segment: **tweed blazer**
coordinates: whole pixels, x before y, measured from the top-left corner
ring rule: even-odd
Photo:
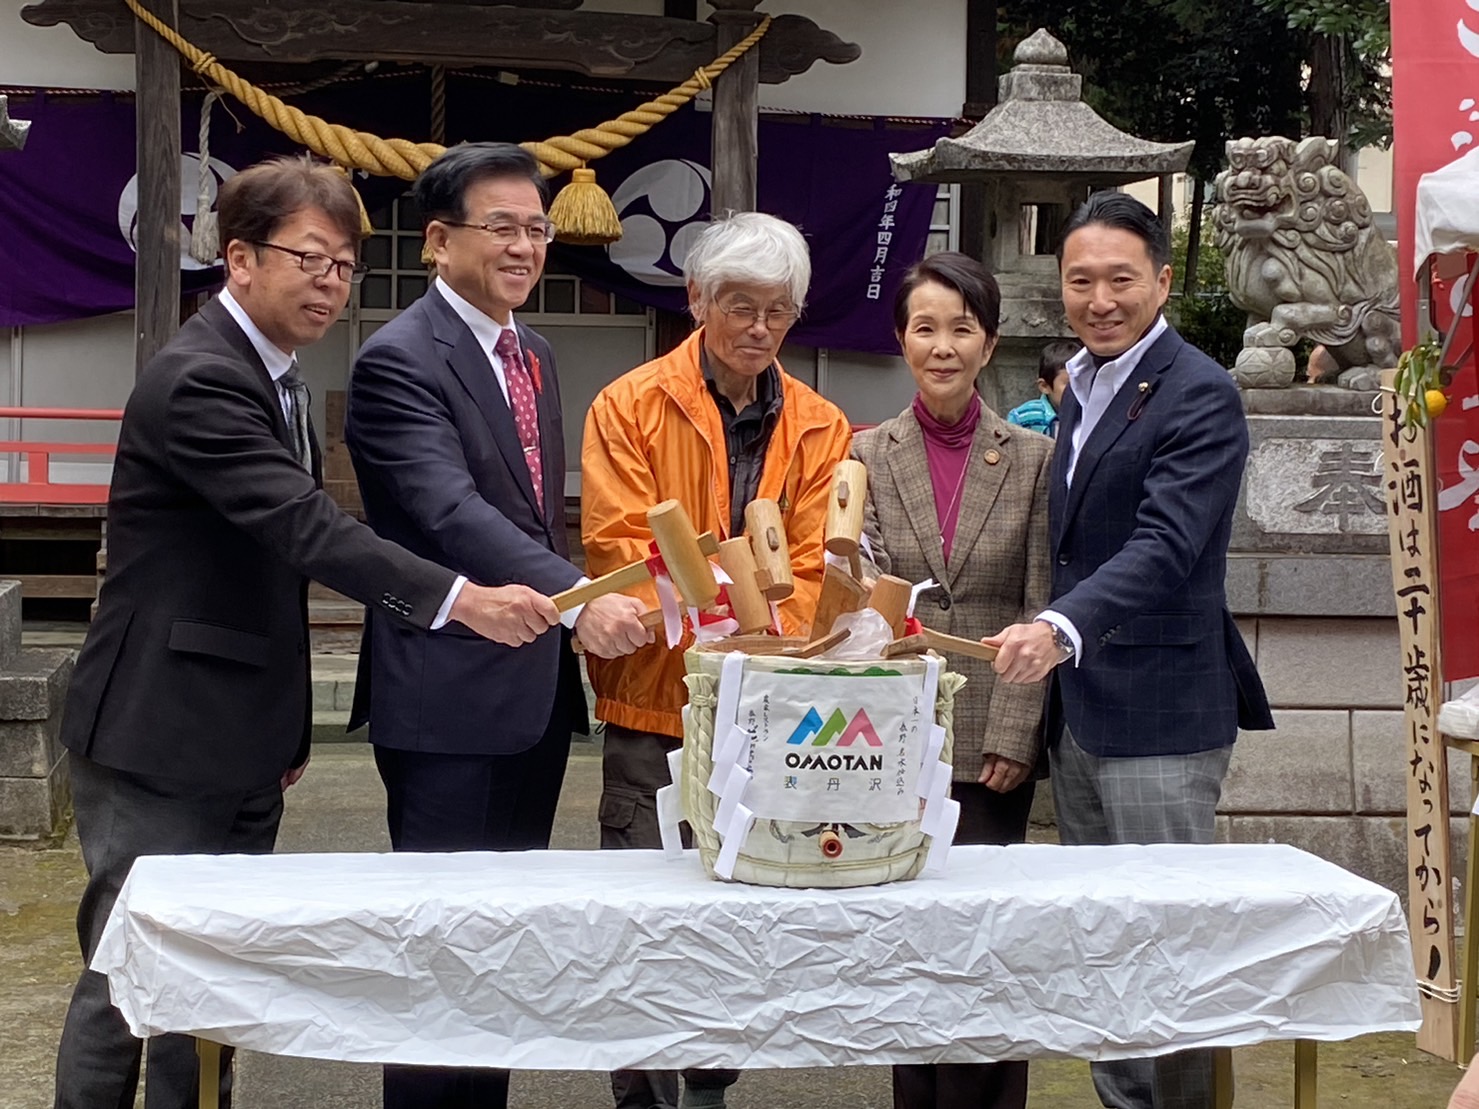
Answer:
[[[974,640],[997,633],[1011,623],[1035,617],[1047,604],[1051,578],[1048,520],[1049,478],[1053,439],[1011,424],[984,407],[970,450],[949,564],[945,560],[922,430],[911,409],[855,437],[852,454],[869,469],[865,529],[878,569],[917,582],[933,577],[942,587],[921,594],[914,614],[928,627]],[[954,655],[949,665],[969,679],[955,700],[954,779],[977,782],[986,753],[1035,765],[1041,753],[1044,684],[1018,685],[999,683],[989,663]]]

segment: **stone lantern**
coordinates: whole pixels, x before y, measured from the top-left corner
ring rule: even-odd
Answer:
[[[895,177],[902,182],[970,182],[986,186],[986,255],[982,260],[998,279],[1003,294],[1001,341],[993,360],[993,373],[982,377],[983,398],[1000,413],[1037,394],[1034,383],[1039,352],[1047,340],[1071,335],[1063,317],[1055,252],[1059,234],[1070,213],[1093,191],[1182,171],[1189,161],[1194,143],[1165,144],[1146,141],[1115,128],[1081,100],[1082,78],[1069,68],[1065,45],[1041,28],[1017,46],[1011,71],[999,78],[999,104],[963,137],[939,139],[931,149],[890,156]]]

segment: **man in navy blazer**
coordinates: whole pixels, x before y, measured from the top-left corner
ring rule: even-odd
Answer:
[[[554,356],[544,339],[512,319],[539,279],[553,226],[547,218],[548,190],[534,159],[515,145],[483,143],[455,146],[426,169],[414,186],[438,276],[424,296],[372,336],[358,354],[349,386],[346,434],[369,522],[376,532],[481,584],[522,583],[549,595],[579,584],[583,575],[570,563],[564,513],[564,443]],[[433,636],[374,615],[367,622],[350,727],[369,721],[376,759],[387,793],[390,836],[396,851],[532,849],[547,848],[573,731],[587,731],[585,700],[568,627],[551,630],[517,652],[459,634]],[[386,1109],[500,1107],[507,1103],[507,1071],[386,1067]],[[650,642],[640,599],[610,594],[567,616],[589,651],[610,658]]]
[[[1148,208],[1125,193],[1096,193],[1072,215],[1059,252],[1065,313],[1085,348],[1071,360],[1049,493],[1053,574],[1050,607],[1030,623],[1013,625],[989,641],[1001,647],[994,667],[1008,681],[1036,681],[1053,671],[1046,721],[1060,839],[1069,844],[1212,842],[1221,786],[1238,730],[1274,727],[1262,683],[1225,602],[1226,558],[1234,510],[1248,450],[1247,426],[1237,388],[1226,371],[1171,329],[1162,314],[1172,280],[1167,229]],[[1212,1053],[1191,1051],[1149,1060],[1093,1064],[1094,1083],[1104,1105],[1121,1109],[1212,1109]]]

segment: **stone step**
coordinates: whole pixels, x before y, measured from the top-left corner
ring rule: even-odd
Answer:
[[[311,583],[309,594],[309,618],[311,650],[316,655],[340,655],[357,653],[360,648],[365,611],[361,604],[316,583]]]
[[[360,729],[353,733],[345,732],[353,702],[358,660],[358,654],[315,652],[311,660],[313,725],[311,739],[315,743],[364,742],[369,729]],[[582,675],[588,706],[594,706],[594,694],[585,676],[582,662]],[[598,737],[574,736],[574,741],[598,741]]]

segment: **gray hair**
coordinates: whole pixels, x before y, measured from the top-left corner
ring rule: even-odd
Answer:
[[[709,224],[694,240],[683,265],[685,279],[696,287],[699,307],[711,303],[721,287],[728,284],[779,285],[786,287],[797,310],[803,308],[811,277],[811,266],[807,244],[797,227],[783,220],[760,212],[733,212]]]

